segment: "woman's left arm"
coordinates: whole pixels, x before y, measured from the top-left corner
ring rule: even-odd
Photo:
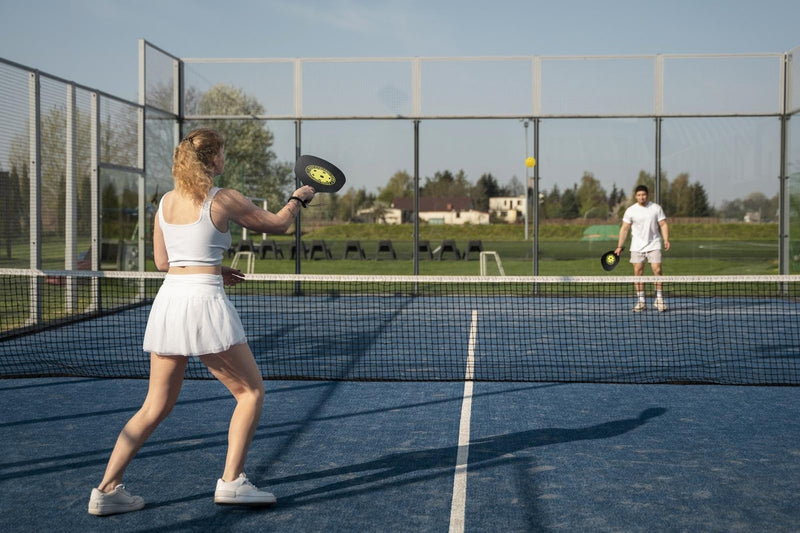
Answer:
[[[225,266],[222,266],[221,269],[224,285],[229,286],[233,286],[245,280],[244,274],[240,270]]]
[[[160,271],[165,271],[169,270],[169,261],[162,230],[160,228],[158,215],[155,218],[153,238],[154,258],[156,268]]]

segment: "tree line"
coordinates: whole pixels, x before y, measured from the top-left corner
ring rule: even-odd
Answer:
[[[632,182],[628,192],[614,184],[608,192],[592,172],[585,172],[579,181],[561,190],[558,184],[539,192],[539,220],[556,219],[620,219],[626,208],[634,202],[634,189],[641,184],[648,186],[653,200],[656,185],[654,175],[642,170]],[[778,195],[770,198],[759,192],[754,192],[741,199],[723,202],[718,209],[710,205],[705,188],[697,181],[692,182],[688,173],[681,173],[671,180],[662,172],[660,202],[668,217],[717,218],[742,221],[746,214],[758,213],[759,221],[775,221],[778,208]],[[364,220],[358,217],[358,211],[371,210],[370,219],[379,219],[392,204],[395,198],[408,198],[414,195],[414,180],[406,171],[397,171],[376,194],[368,192],[365,188],[351,189],[340,195],[331,195],[323,209],[309,214],[314,218],[335,221]],[[473,184],[462,170],[455,172],[444,170],[424,179],[420,187],[420,197],[469,197],[475,210],[489,212],[489,198],[498,197],[521,197],[531,193],[515,176],[502,186],[491,173],[484,174]]]

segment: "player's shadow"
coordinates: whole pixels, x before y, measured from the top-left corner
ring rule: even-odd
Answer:
[[[271,488],[281,484],[320,480],[326,478],[340,477],[340,480],[295,493],[280,496],[280,508],[372,492],[380,487],[405,485],[442,476],[451,476],[456,462],[458,445],[424,450],[391,454],[366,462],[278,478],[274,478],[269,481]],[[488,437],[469,442],[469,471],[527,459],[513,456],[518,452],[533,448],[562,443],[609,438],[621,435],[642,426],[651,419],[663,415],[667,410],[663,408],[649,408],[641,412],[637,417],[612,421],[581,428],[543,428]]]

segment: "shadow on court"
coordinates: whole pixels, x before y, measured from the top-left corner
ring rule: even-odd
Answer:
[[[357,492],[370,492],[388,481],[399,485],[416,483],[434,476],[451,475],[458,450],[457,446],[386,455],[378,459],[342,467],[311,472],[300,475],[271,479],[273,486],[300,481],[313,480],[317,481],[332,477],[343,477],[347,479],[323,485],[313,489],[283,496],[281,502],[282,507],[344,497]],[[469,444],[469,470],[477,470],[520,460],[514,453],[538,447],[571,442],[616,437],[641,426],[649,420],[667,412],[664,408],[651,408],[645,410],[636,418],[618,420],[581,428],[544,428],[483,438]],[[321,496],[336,492],[335,496]],[[412,472],[420,475],[408,477]]]

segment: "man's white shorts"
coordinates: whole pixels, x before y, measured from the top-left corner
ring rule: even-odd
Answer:
[[[662,262],[662,253],[660,249],[643,252],[637,252],[631,251],[631,255],[630,262],[635,264],[639,263],[643,263],[646,259],[650,264]]]

